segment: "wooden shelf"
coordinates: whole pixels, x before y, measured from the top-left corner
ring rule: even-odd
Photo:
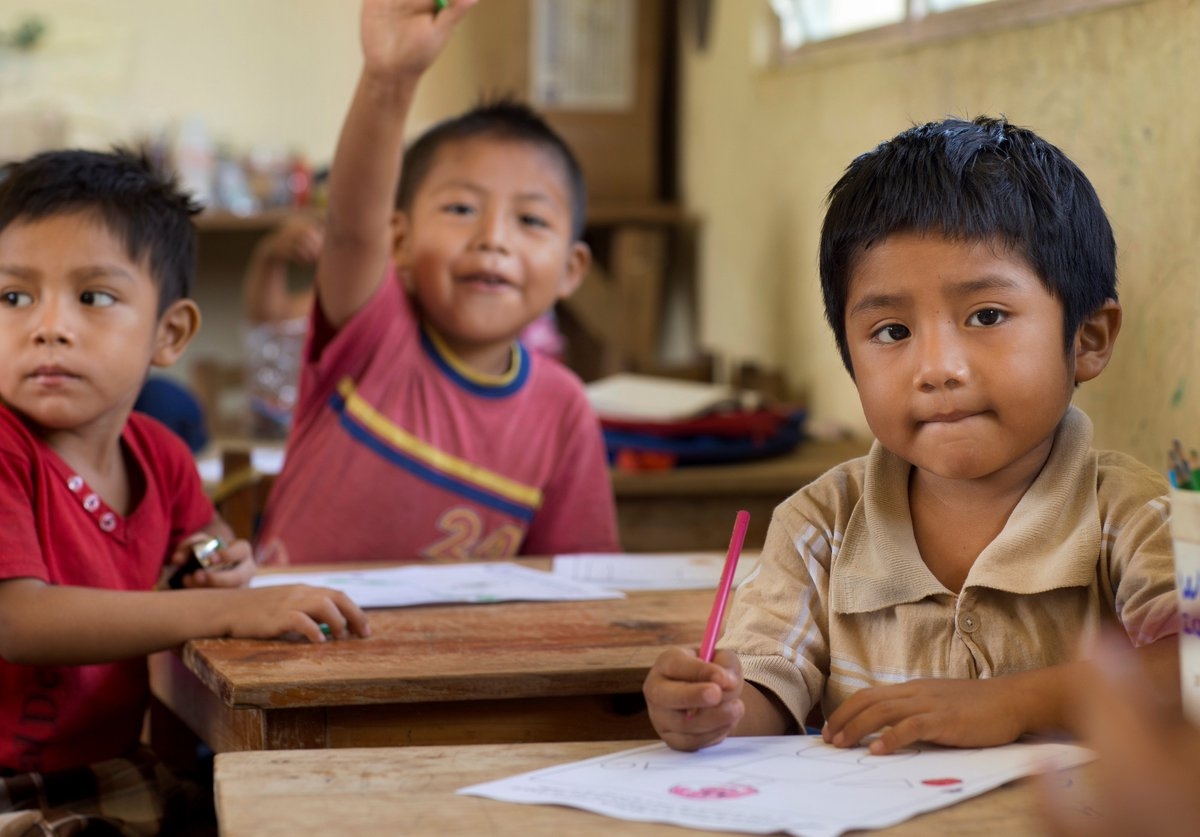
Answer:
[[[616,224],[637,223],[661,225],[680,225],[694,219],[679,204],[658,202],[626,201],[597,201],[589,205],[587,213],[587,226],[602,226]]]
[[[216,232],[265,231],[273,228],[292,215],[306,211],[288,207],[282,207],[246,215],[241,215],[223,210],[206,210],[195,217],[196,228],[202,232]]]
[[[628,224],[681,225],[694,219],[680,205],[671,203],[632,201],[598,201],[588,206],[587,226],[610,226],[616,224]],[[195,217],[197,229],[203,232],[222,232],[265,231],[273,228],[291,216],[311,210],[281,207],[247,215],[241,215],[223,210],[206,210]]]

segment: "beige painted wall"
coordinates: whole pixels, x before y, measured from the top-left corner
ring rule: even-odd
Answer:
[[[317,165],[328,163],[359,69],[358,2],[347,0],[0,0],[0,30],[7,30],[33,12],[49,23],[44,43],[31,56],[0,55],[0,156],[37,150],[31,131],[45,124],[45,114],[60,114],[63,133],[55,142],[96,148],[171,131],[190,117],[201,119],[212,139],[243,153],[255,148],[302,152]],[[240,360],[243,327],[237,287],[257,234],[233,232],[203,234],[196,297],[204,313],[204,327],[174,374],[185,377],[196,357],[215,357],[233,365]],[[481,46],[488,32],[468,21],[421,86],[409,127],[413,133],[469,105],[475,98],[476,80],[488,77],[478,58],[504,45]]]
[[[1187,0],[1152,0],[997,33],[813,65],[762,70],[752,59],[767,3],[718,2],[708,50],[684,55],[683,181],[688,204],[706,218],[702,265],[702,340],[723,352],[779,363],[810,395],[813,415],[865,427],[852,384],[840,365],[822,312],[816,273],[816,247],[825,193],[852,157],[910,125],[950,115],[1005,114],[1014,122],[1034,128],[1071,155],[1093,181],[1113,221],[1118,242],[1120,291],[1127,316],[1113,363],[1097,381],[1082,388],[1076,400],[1097,423],[1097,444],[1130,452],[1158,468],[1165,465],[1165,447],[1177,435],[1200,447],[1200,122],[1195,79],[1200,76],[1200,3]]]
[[[22,113],[30,109],[61,111],[66,117],[69,142],[97,146],[171,129],[187,117],[200,116],[213,138],[242,151],[261,146],[301,151],[317,162],[328,161],[359,67],[357,3],[349,0],[10,0],[0,1],[0,29],[8,29],[29,14],[40,15],[49,23],[44,43],[31,57],[0,57],[0,114]],[[472,97],[471,79],[481,74],[471,62],[470,41],[479,36],[471,31],[448,49],[445,62],[423,87],[412,122],[416,129],[459,108]]]

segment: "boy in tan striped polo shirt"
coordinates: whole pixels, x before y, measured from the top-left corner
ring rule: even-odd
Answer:
[[[1076,386],[1097,376],[1109,361],[1121,323],[1113,235],[1096,193],[1082,172],[1058,148],[1002,119],[979,118],[915,126],[854,160],[831,192],[820,244],[820,273],[827,316],[876,441],[869,455],[837,467],[781,504],[774,513],[760,563],[739,591],[721,651],[707,664],[689,649],[670,649],[659,658],[643,686],[653,724],[669,746],[692,751],[736,735],[782,734],[799,730],[814,707],[827,717],[823,737],[836,746],[855,746],[869,736],[871,753],[886,754],[918,741],[970,747],[1004,744],[1032,731],[1075,730],[1072,689],[1079,680],[1078,646],[1107,622],[1116,623],[1150,665],[1165,694],[1178,693],[1177,624],[1166,481],[1125,454],[1092,450],[1092,423],[1070,402]]]

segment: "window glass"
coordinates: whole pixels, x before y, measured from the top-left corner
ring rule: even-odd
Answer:
[[[925,4],[930,12],[940,12],[967,6],[979,5],[983,3],[994,2],[994,0],[925,0]]]
[[[901,22],[906,18],[907,0],[772,0],[771,5],[779,19],[785,48],[795,48],[804,43],[823,40]],[[939,0],[949,5],[955,4],[955,0]],[[965,0],[956,0],[960,4]]]
[[[778,22],[777,58],[785,61],[810,55],[831,55],[844,50],[853,51],[864,46],[875,48],[921,43],[1038,22],[1143,0],[767,0]]]

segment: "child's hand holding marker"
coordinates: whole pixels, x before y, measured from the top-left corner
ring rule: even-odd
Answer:
[[[749,512],[739,510],[725,563],[699,652],[676,648],[662,652],[646,679],[643,689],[652,723],[665,742],[674,749],[695,750],[718,743],[730,734],[744,715],[745,709],[741,699],[744,683],[737,655],[728,651],[714,652],[749,521]]]
[[[1190,459],[1185,453],[1180,440],[1176,439],[1168,453],[1171,464],[1169,476],[1172,487],[1182,490],[1200,490],[1200,457],[1194,449],[1191,453]]]
[[[673,749],[692,751],[717,744],[731,734],[746,713],[742,697],[744,685],[739,658],[735,653],[725,650],[718,651],[711,662],[706,662],[690,649],[672,648],[663,652],[655,662],[643,686],[650,720],[661,738]]]

